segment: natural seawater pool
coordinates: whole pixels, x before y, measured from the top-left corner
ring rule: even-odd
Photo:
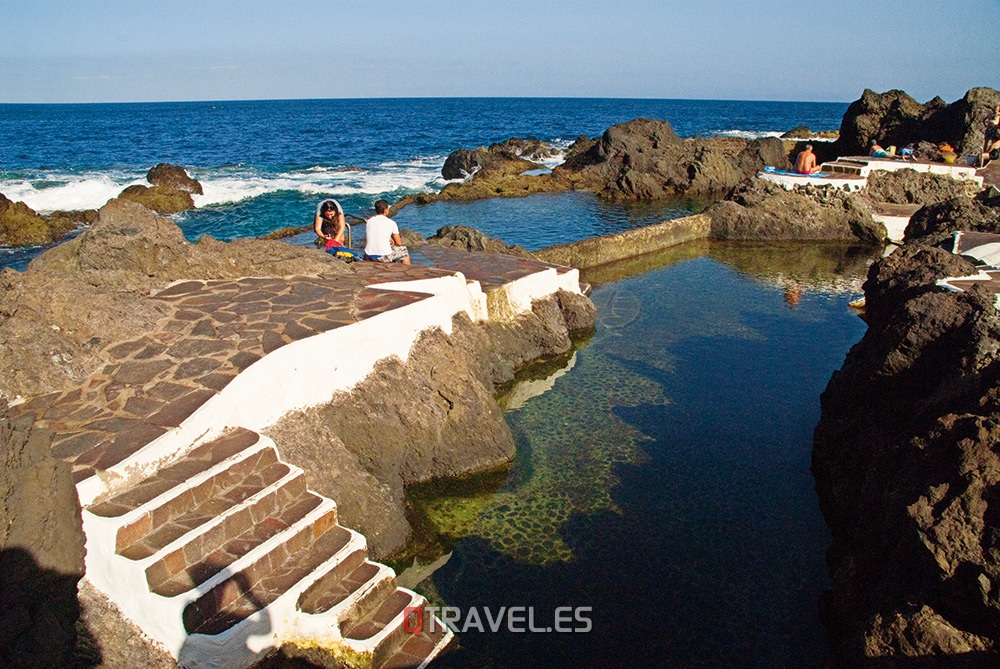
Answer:
[[[458,649],[436,663],[448,667],[823,667],[829,654],[818,612],[818,596],[827,583],[824,555],[829,539],[819,511],[809,465],[821,391],[866,327],[847,303],[858,296],[869,256],[838,245],[777,246],[697,243],[590,274],[599,315],[596,333],[574,353],[539,375],[550,379],[514,389],[507,416],[518,443],[518,458],[510,470],[469,481],[438,483],[412,491],[411,503],[424,535],[418,562],[438,562],[437,570],[414,587],[435,605],[458,608],[460,629],[477,615],[485,632],[472,623],[459,637]],[[526,607],[536,630],[554,626],[557,607],[591,607],[563,612],[575,633],[509,632],[507,616],[496,633],[489,631],[486,616],[497,617],[505,607]],[[529,627],[524,613],[515,614],[514,629]],[[527,400],[523,397],[549,384],[551,389]]]

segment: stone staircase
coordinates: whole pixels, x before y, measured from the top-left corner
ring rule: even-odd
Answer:
[[[302,640],[312,661],[334,663],[348,657],[352,666],[376,669],[426,666],[449,642],[452,636],[443,625],[434,625],[435,633],[415,633],[405,625],[411,608],[427,604],[419,594],[397,587],[393,570],[369,560],[364,536],[338,525],[336,503],[307,489],[304,471],[280,460],[273,441],[253,431],[238,428],[195,449],[124,490],[94,502],[83,511],[89,546],[113,546],[113,555],[102,555],[99,565],[88,559],[88,576],[101,590],[130,594],[115,601],[124,613],[155,639],[179,645],[178,660],[184,667],[247,666],[281,644],[294,654],[296,641]]]

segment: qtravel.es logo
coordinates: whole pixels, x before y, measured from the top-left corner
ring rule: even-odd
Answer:
[[[591,618],[592,606],[557,607],[551,616],[537,615],[534,607],[515,606],[494,608],[486,607],[471,607],[467,609],[449,606],[425,606],[421,607],[407,607],[404,611],[404,631],[417,635],[424,632],[433,633],[440,631],[443,624],[454,633],[480,632],[541,633],[589,633],[593,626]]]

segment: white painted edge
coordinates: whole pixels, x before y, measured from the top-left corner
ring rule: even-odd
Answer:
[[[910,221],[910,217],[902,216],[893,216],[881,214],[873,214],[872,217],[875,221],[882,223],[886,230],[887,238],[893,242],[902,242],[904,239],[905,230]]]

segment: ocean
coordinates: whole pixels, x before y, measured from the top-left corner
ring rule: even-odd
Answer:
[[[439,190],[447,183],[439,173],[448,154],[457,149],[484,146],[513,137],[535,137],[564,148],[581,135],[598,136],[611,125],[642,116],[668,120],[680,136],[776,136],[801,124],[815,131],[838,129],[847,103],[624,99],[448,98],[440,99],[362,99],[101,104],[0,104],[0,193],[39,212],[99,208],[129,185],[144,184],[147,170],[161,161],[181,165],[203,184],[204,195],[195,197],[196,209],[174,217],[190,240],[208,234],[221,240],[260,235],[281,228],[310,224],[317,200],[329,196],[339,198],[347,212],[365,217],[379,197],[393,201],[412,193]],[[431,235],[442,225],[464,223],[530,249],[641,225],[686,213],[675,205],[628,207],[604,205],[586,197],[570,197],[520,205],[525,209],[502,215],[490,204],[408,207],[397,218],[400,225]],[[0,264],[22,269],[41,249],[0,249]],[[306,234],[290,241],[305,244],[313,240]]]

